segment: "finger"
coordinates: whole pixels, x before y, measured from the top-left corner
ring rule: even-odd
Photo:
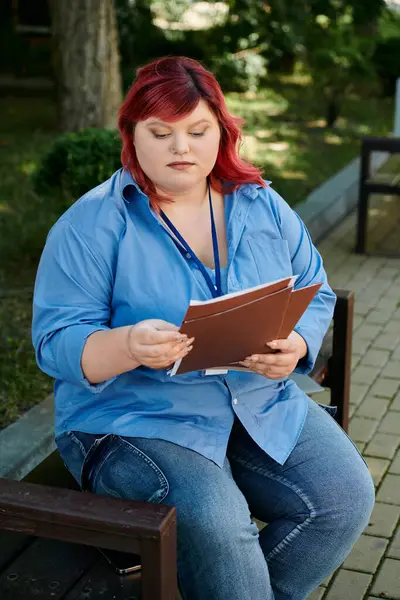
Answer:
[[[291,364],[293,361],[294,363],[292,353],[280,353],[278,354],[270,354],[252,355],[244,360],[248,361],[251,364],[255,364],[259,363],[260,367],[271,366],[285,366]]]
[[[187,340],[187,335],[179,332],[167,330],[160,330],[150,328],[142,330],[142,333],[140,343],[143,345],[158,345]]]
[[[159,319],[152,319],[151,321],[151,325],[155,327],[154,328],[158,330],[173,331],[177,332],[179,331],[179,327],[172,323]]]
[[[288,352],[295,352],[297,348],[296,345],[293,340],[288,338],[289,339],[281,339],[270,341],[265,344],[274,350],[278,350],[285,353]]]
[[[176,361],[185,356],[192,350],[193,346],[190,346],[186,348],[180,353],[171,358],[172,357],[163,357],[163,359],[152,362],[149,361],[149,366],[152,368],[159,369],[166,368],[169,366],[173,365]]]
[[[140,354],[146,359],[155,359],[159,361],[170,360],[174,356],[181,353],[183,351],[190,345],[194,342],[194,338],[190,338],[189,340],[185,340],[178,343],[173,344],[169,343],[165,344],[148,345],[140,348]]]

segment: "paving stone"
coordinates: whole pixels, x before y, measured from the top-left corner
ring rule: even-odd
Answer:
[[[385,309],[389,310],[391,309],[395,310],[397,308],[398,300],[398,299],[385,296],[384,297],[380,299],[376,306],[377,309]]]
[[[355,339],[353,336],[352,347],[352,354],[355,355],[359,356],[363,356],[370,346],[371,342],[367,340],[363,339]]]
[[[387,474],[384,479],[382,483],[376,498],[377,501],[400,506],[400,475]]]
[[[390,321],[393,314],[391,310],[385,310],[379,309],[381,310],[373,310],[369,313],[365,319],[365,324],[372,324],[385,325]]]
[[[383,267],[384,268],[380,270],[379,275],[379,279],[385,279],[390,281],[390,286],[397,285],[398,284],[395,284],[391,283],[394,282],[399,273],[397,266],[389,266],[391,265]]]
[[[380,433],[375,433],[375,434],[365,449],[365,454],[370,456],[374,456],[384,458],[393,458],[399,444],[399,436],[395,435]]]
[[[354,337],[356,339],[363,339],[369,341],[374,340],[380,333],[382,329],[381,325],[373,324],[364,324],[359,327]]]
[[[398,561],[388,558],[384,560],[384,561],[378,573],[378,576],[372,587],[371,593],[385,598],[386,597],[392,599],[400,599],[400,565]]]
[[[400,451],[399,449],[395,457],[390,466],[389,472],[395,474],[399,474],[400,476]]]
[[[355,332],[358,327],[365,321],[363,316],[355,314],[353,317],[353,332]],[[386,321],[385,322],[386,324]]]
[[[374,348],[382,349],[384,350],[393,351],[397,346],[400,340],[400,336],[396,333],[381,333],[378,337],[373,340],[372,344]]]
[[[375,486],[377,487],[388,469],[390,462],[388,459],[364,456],[365,459],[368,465],[369,470],[374,481]],[[363,453],[364,448],[361,452]]]
[[[400,321],[396,320],[394,320],[391,316],[388,321],[384,326],[382,333],[391,333],[391,334],[395,333],[400,334]]]
[[[377,349],[371,349],[366,352],[361,361],[361,365],[366,366],[370,366],[377,367],[380,369],[384,367],[388,361],[391,352]]]
[[[360,363],[362,356],[360,355],[353,354],[351,358],[351,370],[354,371]]]
[[[400,435],[400,412],[389,410],[384,417],[379,426],[378,430],[379,432],[395,434]]]
[[[388,552],[388,556],[392,558],[400,559],[400,527],[399,527],[395,536],[389,548]]]
[[[379,424],[376,420],[359,417],[356,416],[351,419],[349,426],[349,435],[353,441],[367,442],[371,439],[375,431]]]
[[[375,502],[375,503],[368,527],[366,528],[364,533],[369,535],[387,538],[391,537],[396,527],[397,521],[400,516],[400,507],[379,502]]]
[[[349,421],[353,417],[356,411],[356,406],[353,404],[349,404],[348,414],[349,416]]]
[[[372,386],[369,393],[372,395],[380,396],[388,398],[393,398],[398,390],[400,385],[400,382],[393,379],[391,379],[380,377]]]
[[[342,569],[341,568],[325,598],[327,600],[360,600],[363,598],[372,579],[371,575],[364,573]]]
[[[398,345],[396,349],[394,351],[392,357],[393,360],[400,360],[400,345]]]
[[[366,384],[359,383],[355,383],[353,380],[350,387],[350,403],[354,404],[358,406],[361,402],[365,396],[367,392],[369,386]]]
[[[396,361],[390,360],[386,365],[383,370],[381,374],[383,377],[396,379],[400,381],[400,361]]]
[[[377,377],[380,371],[377,367],[368,367],[360,365],[355,369],[352,375],[352,382],[362,384],[367,384],[371,385]]]
[[[365,442],[355,441],[354,442],[354,443],[357,447],[359,450],[361,454],[363,454],[366,444]]]
[[[394,399],[391,404],[390,407],[390,409],[396,411],[400,411],[400,392]]]
[[[361,535],[343,564],[343,568],[361,572],[374,573],[378,566],[388,544],[388,540],[382,538],[364,535]]]
[[[374,419],[380,420],[388,409],[390,402],[389,400],[381,397],[371,396],[368,395],[361,403],[357,410],[357,416],[361,416]]]

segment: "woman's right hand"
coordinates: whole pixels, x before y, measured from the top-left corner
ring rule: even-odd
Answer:
[[[178,326],[159,319],[147,319],[139,322],[131,327],[128,332],[128,350],[131,357],[141,365],[154,369],[163,369],[171,365],[177,360],[187,355],[192,348],[194,338],[189,338],[184,334],[180,334]]]

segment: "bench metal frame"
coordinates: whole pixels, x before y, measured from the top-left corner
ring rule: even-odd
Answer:
[[[378,193],[383,194],[400,195],[400,183],[396,180],[391,183],[387,183],[375,181],[371,178],[370,167],[370,160],[372,152],[387,152],[391,154],[400,153],[400,138],[391,138],[363,137],[361,147],[361,158],[359,188],[358,211],[358,215],[356,239],[355,252],[359,254],[366,254],[366,245],[368,214],[368,201],[369,195]],[[391,254],[391,256],[400,256],[397,254]]]

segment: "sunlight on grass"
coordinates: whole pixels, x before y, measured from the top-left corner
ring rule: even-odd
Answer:
[[[4,203],[5,202],[0,202],[0,213],[6,213],[11,212],[11,210],[8,204]]]
[[[22,163],[18,166],[19,170],[19,171],[28,176],[32,175],[37,166],[37,162],[33,161],[27,161]]]
[[[283,169],[281,172],[282,177],[293,180],[305,180],[307,176],[305,172],[299,171],[295,171],[287,170]]]
[[[326,134],[324,137],[325,142],[329,144],[338,145],[342,144],[343,143],[343,139],[338,135],[332,134]]]

